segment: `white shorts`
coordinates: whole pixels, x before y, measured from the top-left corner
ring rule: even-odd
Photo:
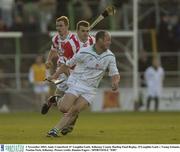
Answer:
[[[81,96],[87,100],[89,104],[93,104],[91,103],[95,100],[96,94],[96,92],[94,88],[87,87],[83,85],[79,84],[68,84],[68,89],[64,92],[69,93],[70,93],[78,97]]]
[[[40,85],[35,85],[34,88],[34,92],[38,94],[43,93],[48,93],[49,91],[49,86],[48,86],[44,84],[38,84]]]

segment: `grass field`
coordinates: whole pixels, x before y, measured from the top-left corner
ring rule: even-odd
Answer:
[[[155,113],[151,112],[130,112],[108,113],[97,113],[85,112],[81,113],[74,131],[66,136],[55,138],[49,138],[45,136],[47,131],[53,127],[58,120],[60,116],[57,111],[53,111],[44,116],[38,113],[20,113],[0,114],[0,143],[3,144],[20,144],[18,143],[25,144],[77,144],[180,144],[180,112],[159,112]]]

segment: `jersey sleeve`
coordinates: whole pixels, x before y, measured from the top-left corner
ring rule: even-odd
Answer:
[[[71,67],[75,66],[78,62],[81,63],[79,62],[83,62],[83,55],[80,50],[78,53],[74,54],[72,58],[66,61],[66,65],[70,67]]]
[[[55,35],[52,39],[51,51],[57,51],[58,49],[58,35]]]
[[[119,74],[116,63],[115,57],[113,56],[110,57],[110,62],[108,67],[109,71],[109,76],[111,76]]]

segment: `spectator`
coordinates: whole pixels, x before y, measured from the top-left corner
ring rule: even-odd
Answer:
[[[160,96],[161,98],[161,93],[163,85],[164,75],[164,70],[160,65],[159,61],[157,58],[153,59],[152,66],[148,67],[145,72],[145,77],[147,88],[148,95],[147,100],[147,107],[146,107],[149,112],[150,107],[150,103],[153,99],[155,102],[155,111],[158,111]]]
[[[48,30],[48,26],[50,22],[53,18],[54,14],[55,16],[56,5],[56,1],[54,0],[40,0],[39,3],[40,19],[40,23],[41,31],[42,33],[46,33]]]
[[[14,10],[14,14],[15,16],[19,16],[24,17],[24,12],[25,14],[24,9],[24,1],[22,0],[16,0],[15,3]]]
[[[36,59],[35,63],[30,67],[29,76],[29,81],[33,84],[34,92],[36,96],[36,104],[38,109],[39,109],[46,99],[47,95],[48,95],[49,89],[48,85],[44,82],[45,78],[48,76],[48,72],[46,70],[45,65],[43,61],[43,56],[37,56]]]
[[[14,0],[0,0],[0,10],[1,14],[0,14],[3,21],[4,19],[4,21],[8,28],[12,26],[13,22],[12,16],[13,14],[12,10],[13,11],[14,4]]]
[[[25,32],[27,32],[29,34],[35,34],[39,32],[39,26],[37,21],[33,15],[29,15],[31,16],[28,16],[28,20],[25,26]]]

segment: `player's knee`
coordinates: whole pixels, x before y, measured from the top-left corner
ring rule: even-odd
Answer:
[[[58,109],[63,113],[67,113],[68,111],[68,109],[63,106],[58,107]]]
[[[63,113],[67,113],[69,111],[70,107],[66,105],[62,104],[61,103],[58,107],[59,110]]]
[[[79,112],[77,109],[71,109],[67,112],[63,112],[64,114],[64,116],[69,117],[74,117],[78,116]]]

